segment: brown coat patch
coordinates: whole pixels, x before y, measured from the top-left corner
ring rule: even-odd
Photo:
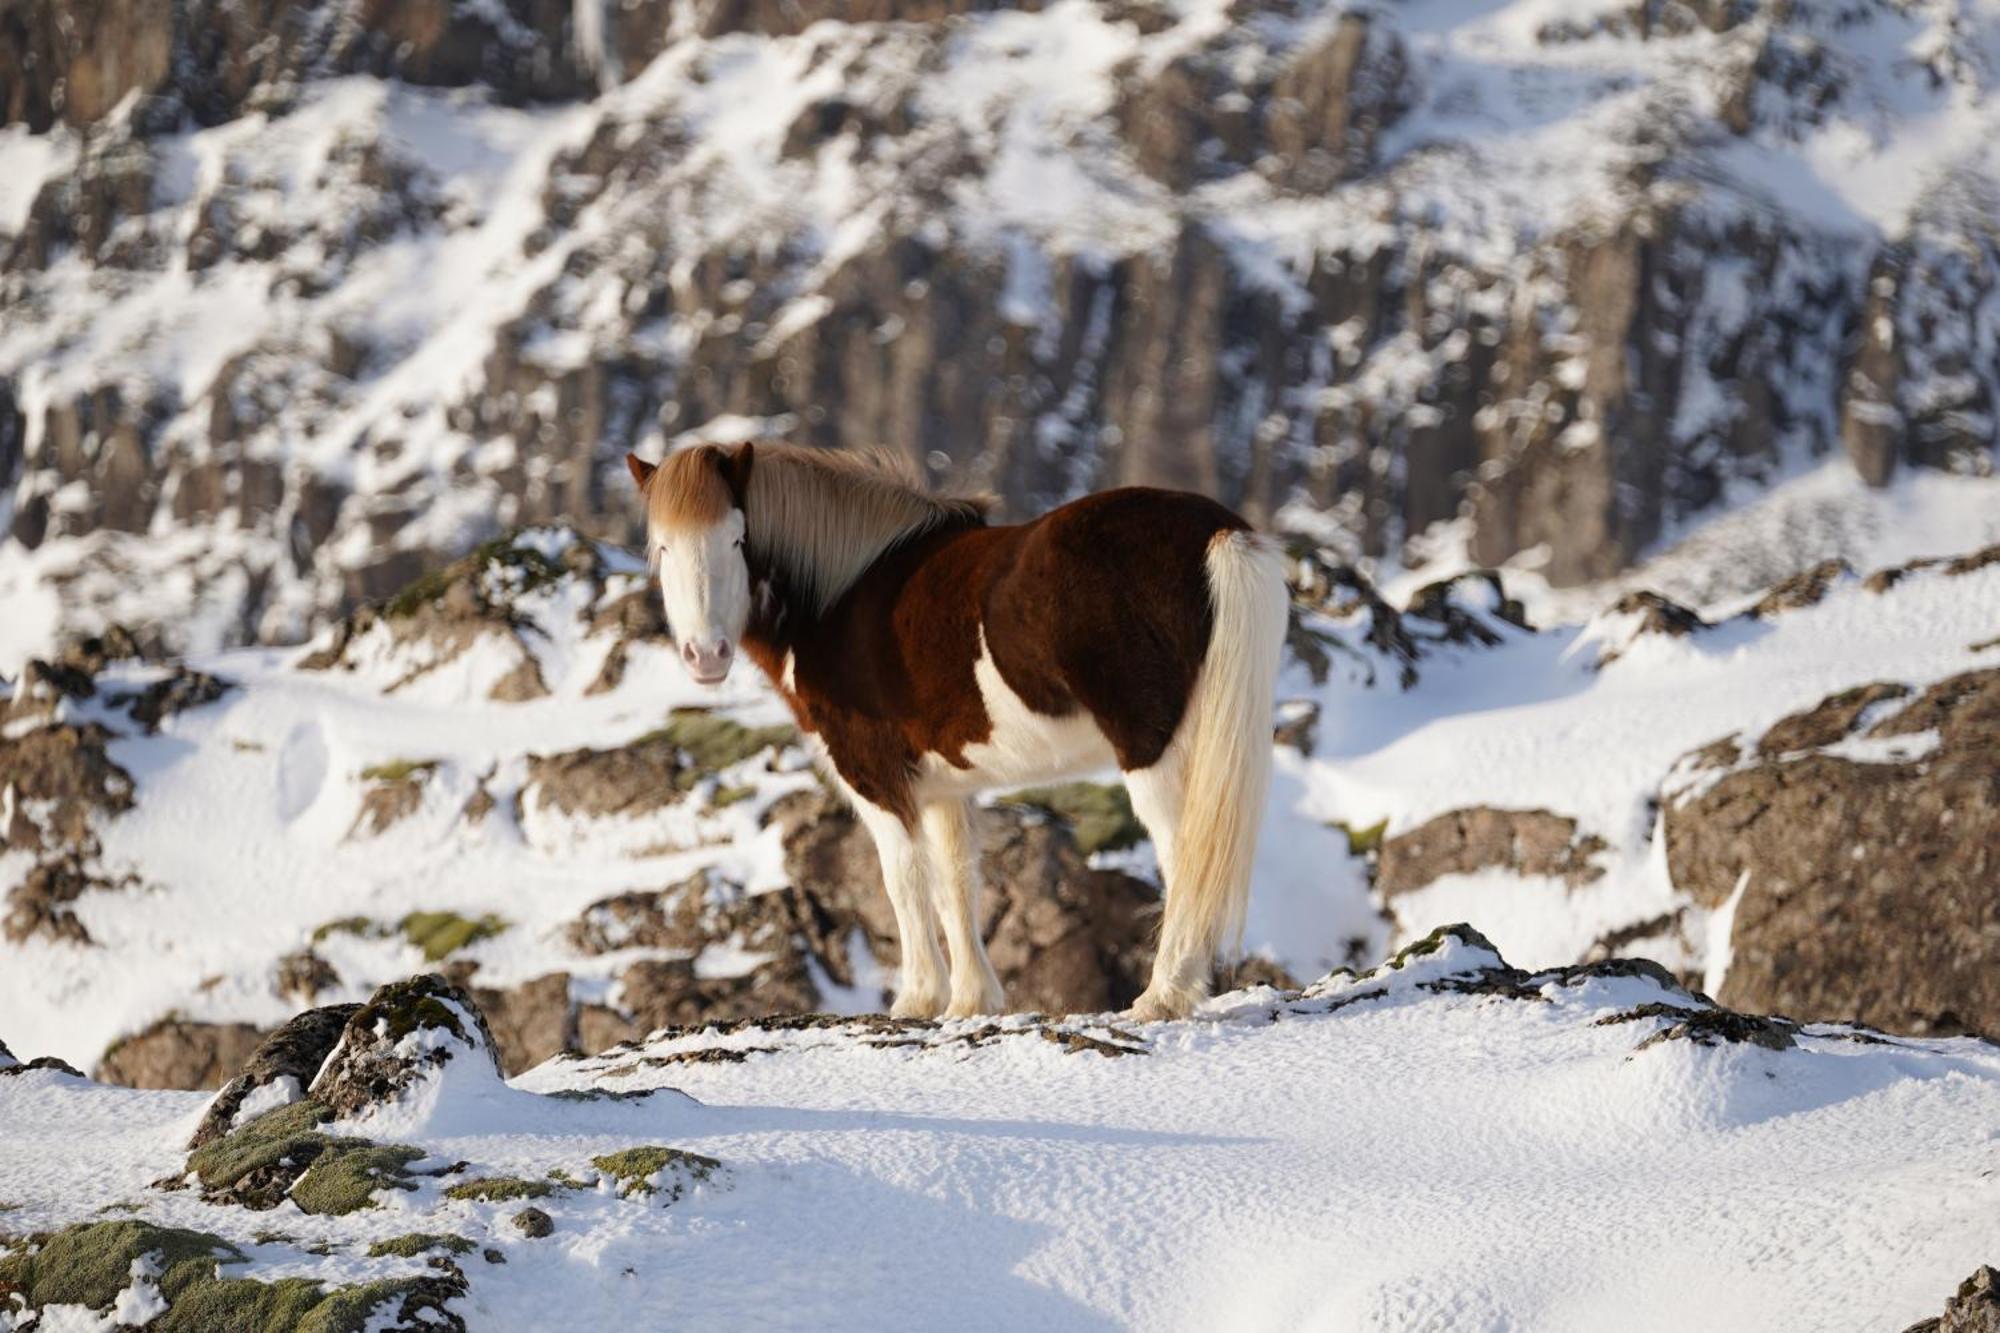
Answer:
[[[862,798],[911,820],[916,812],[910,778],[926,753],[967,768],[966,747],[990,739],[992,728],[974,675],[982,624],[988,649],[1003,680],[1033,711],[1057,718],[1085,710],[1109,739],[1121,769],[1144,769],[1158,761],[1179,726],[1208,645],[1212,619],[1205,558],[1214,536],[1248,527],[1237,515],[1199,495],[1129,487],[1086,497],[1024,525],[1001,527],[961,526],[929,531],[887,551],[821,616],[811,616],[779,591],[772,608],[754,619],[743,646],[783,690],[786,653],[793,654],[791,705],[802,727],[821,736],[837,772]]]

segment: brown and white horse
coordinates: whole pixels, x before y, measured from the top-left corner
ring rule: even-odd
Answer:
[[[1186,1015],[1207,993],[1216,954],[1240,935],[1271,759],[1272,699],[1287,610],[1282,568],[1269,544],[1226,508],[1195,494],[1132,488],[1091,495],[1019,526],[988,526],[983,502],[933,498],[876,460],[808,447],[686,447],[657,467],[627,455],[642,492],[668,618],[693,678],[719,684],[740,647],[777,685],[874,838],[902,941],[896,1016],[959,1016],[1001,1010],[1004,998],[979,936],[975,848],[970,845],[969,799],[980,790],[1076,776],[1116,762],[1156,849],[1166,888],[1160,943],[1149,986],[1130,1012],[1143,1020]],[[940,923],[950,954],[949,982],[939,946]]]

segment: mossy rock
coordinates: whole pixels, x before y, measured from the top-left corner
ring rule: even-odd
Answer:
[[[468,918],[451,911],[424,911],[407,914],[398,924],[398,931],[412,944],[419,948],[428,962],[436,962],[473,943],[499,935],[511,924],[497,915],[486,914],[476,918]]]
[[[365,1139],[324,1134],[316,1127],[332,1117],[327,1107],[316,1099],[307,1098],[267,1112],[189,1154],[188,1168],[196,1174],[205,1197],[238,1203],[254,1209],[275,1207],[289,1196],[307,1213],[343,1215],[371,1205],[374,1192],[384,1188],[413,1189],[406,1166],[425,1155],[420,1149],[399,1145],[379,1145]]]
[[[364,781],[387,783],[403,782],[427,777],[439,767],[442,761],[435,759],[416,760],[410,759],[395,759],[376,765],[372,765],[361,770],[359,776]]]
[[[382,1189],[414,1190],[416,1186],[409,1180],[408,1164],[425,1156],[424,1150],[403,1145],[375,1145],[363,1140],[334,1140],[341,1147],[322,1154],[290,1190],[291,1198],[307,1213],[323,1215],[345,1215],[373,1205],[373,1194]]]
[[[679,1149],[660,1146],[642,1146],[593,1157],[592,1165],[615,1182],[619,1197],[649,1196],[661,1191],[662,1185],[655,1179],[671,1168],[676,1177],[665,1184],[666,1202],[674,1202],[682,1196],[688,1183],[703,1183],[722,1167],[717,1159]]]
[[[475,1247],[472,1241],[462,1236],[448,1233],[410,1233],[401,1236],[374,1242],[368,1247],[367,1254],[370,1258],[389,1257],[414,1258],[433,1250],[443,1250],[456,1256],[471,1252]]]
[[[154,1255],[159,1290],[170,1305],[195,1284],[214,1281],[219,1263],[243,1262],[245,1257],[234,1245],[211,1233],[157,1226],[140,1220],[120,1220],[73,1226],[47,1236],[37,1248],[0,1259],[0,1290],[16,1291],[34,1310],[50,1304],[75,1304],[102,1311],[131,1283],[131,1264],[143,1256]]]
[[[1415,941],[1399,950],[1382,965],[1383,970],[1399,969],[1417,959],[1439,952],[1447,939],[1454,939],[1467,946],[1489,951],[1498,959],[1499,951],[1481,932],[1465,923],[1455,923],[1438,927],[1419,940]]]
[[[1336,822],[1333,826],[1345,835],[1351,856],[1365,856],[1377,852],[1381,847],[1389,820],[1385,818],[1372,825],[1357,827],[1344,822]]]
[[[366,938],[380,938],[387,933],[386,927],[371,918],[356,915],[332,919],[315,928],[310,938],[313,945],[318,945],[335,934],[346,934]]]
[[[515,1177],[486,1177],[458,1183],[442,1191],[445,1198],[462,1201],[497,1202],[544,1198],[554,1193],[556,1186],[548,1181]]]
[[[797,742],[797,730],[784,724],[751,729],[721,714],[704,709],[681,708],[671,711],[667,724],[636,739],[634,746],[662,740],[673,745],[682,756],[685,766],[675,776],[675,784],[685,792],[705,778],[771,749],[784,747]]]
[[[288,1278],[269,1283],[246,1278],[199,1284],[148,1328],[173,1333],[359,1333],[366,1329],[464,1331],[464,1321],[450,1312],[445,1303],[465,1291],[462,1276],[439,1274],[379,1280],[328,1289],[310,1279]],[[397,1321],[387,1326],[378,1321],[380,1313],[393,1302],[400,1304]]]
[[[469,576],[483,578],[489,570],[505,572],[515,577],[513,593],[529,592],[558,581],[565,571],[562,565],[535,548],[517,545],[513,534],[483,544],[461,560],[416,579],[382,606],[381,614],[388,619],[403,619],[414,615],[443,596],[458,579]]]
[[[999,798],[999,804],[1039,810],[1061,821],[1069,828],[1080,852],[1087,856],[1100,851],[1124,850],[1147,840],[1147,832],[1135,815],[1126,788],[1121,784],[1102,784],[1082,781],[1021,790]]]
[[[754,797],[757,790],[753,785],[729,785],[718,787],[710,799],[710,807],[716,809],[724,809]]]

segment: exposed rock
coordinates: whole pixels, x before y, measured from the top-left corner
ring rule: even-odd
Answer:
[[[554,1222],[547,1212],[530,1205],[513,1214],[509,1220],[514,1227],[524,1236],[530,1239],[544,1238],[554,1233]]]
[[[1971,1276],[1964,1280],[1946,1303],[1943,1315],[1923,1320],[1910,1326],[1904,1333],[2000,1333],[2000,1271],[1989,1265],[1981,1265]]]
[[[348,833],[350,839],[378,835],[417,812],[421,805],[425,784],[438,767],[436,761],[402,762],[363,770],[360,776],[368,785],[363,791],[360,804]]]
[[[1518,874],[1558,878],[1574,889],[1599,877],[1604,871],[1593,860],[1607,845],[1595,835],[1579,835],[1575,820],[1543,810],[1517,811],[1475,807],[1441,814],[1410,831],[1385,839],[1379,848],[1374,887],[1385,900],[1422,888],[1443,876],[1500,867]]]
[[[557,971],[509,989],[477,988],[473,993],[492,1033],[496,1057],[504,1073],[511,1077],[540,1064],[560,1052],[576,1046],[569,974]]]
[[[133,693],[113,693],[107,696],[112,704],[128,706],[130,715],[147,734],[155,734],[164,719],[180,712],[216,701],[235,687],[233,683],[218,677],[182,666],[175,666],[162,678]]]
[[[138,883],[133,876],[110,877],[96,870],[82,855],[66,851],[30,866],[19,883],[7,893],[7,913],[0,928],[9,942],[18,943],[35,936],[77,945],[93,943],[88,931],[70,906],[88,892],[124,889]],[[25,838],[18,845],[32,846],[32,842]]]
[[[517,603],[571,574],[601,588],[606,574],[593,545],[572,536],[553,557],[544,549],[550,544],[517,538],[495,539],[441,570],[418,577],[389,600],[363,608],[337,624],[326,642],[298,663],[302,670],[355,670],[362,662],[389,662],[401,673],[385,684],[391,693],[458,659],[482,639],[495,638],[511,647],[516,664],[489,686],[489,698],[515,703],[547,694],[536,654],[522,636],[535,630]]]
[[[697,709],[676,709],[664,726],[622,746],[606,749],[583,749],[529,758],[522,804],[575,816],[605,818],[642,814],[678,802],[702,781],[725,768],[795,741],[796,733],[786,725],[751,729],[720,715]]]
[[[1837,582],[1853,576],[1853,569],[1843,560],[1831,559],[1815,565],[1774,585],[1746,613],[1760,619],[1768,619],[1783,613],[1817,604]]]
[[[342,1035],[311,1086],[312,1098],[340,1119],[351,1119],[370,1108],[396,1102],[455,1060],[466,1060],[499,1076],[494,1040],[477,1005],[465,991],[432,973],[385,985],[349,1016]]]
[[[134,1035],[118,1039],[106,1052],[95,1074],[103,1082],[144,1089],[206,1089],[219,1087],[256,1052],[265,1034],[253,1026],[240,1023],[205,1023],[170,1017],[158,1021]]]
[[[1599,668],[1608,665],[1626,652],[1637,639],[1647,636],[1684,637],[1708,628],[1708,623],[1696,612],[1651,590],[1637,590],[1623,595],[1597,619],[1604,632],[1597,659]]]
[[[1737,895],[1721,1000],[1735,1007],[1780,1011],[1805,1019],[1852,1021],[1910,1035],[2000,1031],[2000,903],[1991,892],[2000,839],[2000,672],[1990,668],[1938,682],[1876,722],[1876,707],[1904,697],[1903,687],[1884,683],[1844,692],[1775,724],[1748,758],[1713,749],[1708,757],[1730,767],[1684,760],[1679,786],[1664,799],[1668,865],[1675,885],[1703,906],[1718,907]],[[1911,911],[1912,894],[1920,895],[1924,910]]]
[[[1158,895],[1156,889],[1120,872],[1088,868],[1063,826],[1003,808],[980,811],[974,827],[981,849],[983,934],[1010,1008],[1058,1013],[1095,1012],[1123,1006],[1141,991],[1150,963]],[[820,910],[821,932],[813,950],[837,982],[853,984],[845,940],[858,926],[874,955],[886,963],[898,960],[897,935],[871,840],[846,808],[829,795],[813,792],[788,797],[773,806],[772,818],[783,830],[787,873]]]
[[[1778,757],[1792,752],[1821,748],[1835,743],[1853,732],[1867,713],[1878,705],[1907,697],[1910,693],[1908,687],[1890,682],[1875,682],[1844,690],[1829,696],[1810,708],[1787,716],[1768,728],[1756,743],[1757,754],[1767,757]]]
[[[10,847],[53,851],[68,849],[95,851],[94,821],[130,810],[133,802],[133,782],[130,774],[108,756],[107,744],[113,737],[101,724],[93,722],[79,724],[60,723],[36,727],[15,735],[0,733],[0,792],[12,791],[16,818],[6,833]]]
[[[310,948],[282,956],[274,968],[273,989],[279,996],[302,1006],[311,1007],[319,995],[340,985],[340,977],[330,964]]]
[[[187,1146],[192,1151],[227,1134],[245,1100],[260,1089],[286,1078],[293,1082],[279,1106],[302,1098],[359,1005],[347,1004],[305,1010],[265,1037],[212,1101]]]

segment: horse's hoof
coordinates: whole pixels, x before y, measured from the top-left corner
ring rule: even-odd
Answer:
[[[1192,998],[1168,992],[1158,992],[1148,989],[1120,1016],[1129,1021],[1136,1022],[1168,1021],[1187,1017],[1192,1011],[1195,1003]]]
[[[889,1010],[890,1017],[896,1019],[929,1019],[937,1016],[946,1009],[943,995],[934,995],[918,992],[899,994]]]

